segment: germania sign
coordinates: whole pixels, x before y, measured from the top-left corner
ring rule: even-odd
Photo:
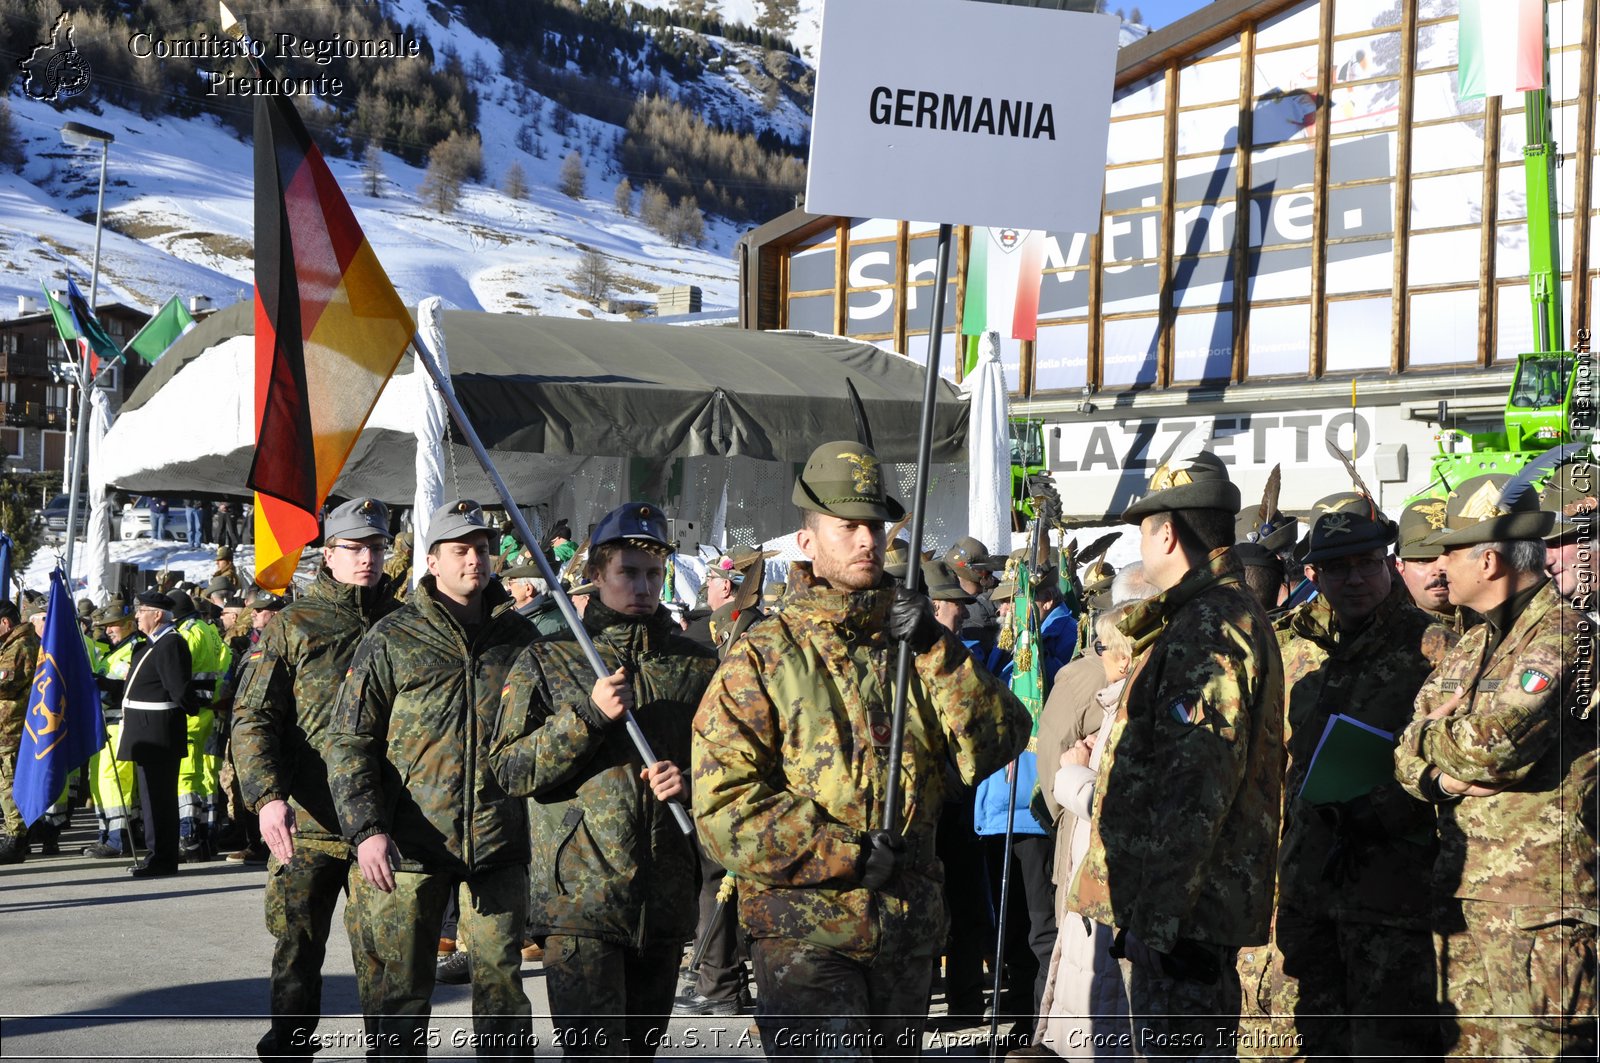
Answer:
[[[812,213],[1091,233],[1098,230],[1119,22],[1116,17],[960,0],[831,0],[824,11],[806,205]]]

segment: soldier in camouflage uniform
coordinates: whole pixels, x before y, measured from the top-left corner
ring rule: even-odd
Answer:
[[[349,903],[361,946],[368,948],[377,979],[362,1008],[384,1054],[425,1055],[439,933],[448,899],[456,894],[471,970],[474,1028],[488,1054],[531,1054],[530,1003],[520,983],[521,947],[528,900],[528,832],[524,800],[507,795],[491,773],[487,755],[505,678],[518,655],[534,639],[533,629],[490,573],[490,528],[478,503],[462,499],[435,510],[427,527],[427,574],[402,607],[377,622],[357,650],[335,709],[326,756],[339,823],[356,852],[361,874]]]
[[[17,606],[8,600],[0,600],[0,816],[4,833],[0,833],[0,864],[23,862],[27,853],[26,828],[12,794],[29,692],[37,661],[40,643],[32,623],[22,622]]]
[[[329,782],[325,751],[334,704],[357,645],[376,621],[397,607],[384,585],[383,560],[387,535],[387,510],[377,500],[356,498],[329,511],[323,525],[323,568],[305,594],[282,611],[249,653],[234,704],[232,750],[243,802],[258,816],[262,839],[271,851],[265,898],[266,925],[275,940],[270,979],[272,1026],[256,1046],[261,1059],[310,1057],[310,1035],[316,1030],[321,1010],[322,968],[334,910],[356,872],[349,844],[341,837]],[[369,977],[363,948],[352,948],[359,980]],[[372,990],[362,985],[363,1000]]]
[[[393,549],[383,568],[393,595],[398,600],[404,600],[410,595],[413,561],[413,534],[409,531],[402,531],[394,540]]]
[[[544,944],[544,967],[550,1011],[565,1055],[652,1057],[656,1042],[647,1035],[666,1026],[684,943],[694,934],[696,883],[694,848],[676,825],[665,802],[688,796],[679,765],[688,764],[691,719],[717,664],[714,653],[683,637],[659,600],[671,541],[665,516],[653,505],[630,501],[603,518],[593,534],[584,574],[598,588],[583,621],[611,675],[598,681],[571,633],[535,643],[521,654],[507,681],[489,763],[506,792],[529,797],[533,873],[529,927]],[[621,724],[630,709],[659,760],[646,766]]]
[[[1408,504],[1401,513],[1394,553],[1394,568],[1416,605],[1459,635],[1477,619],[1451,602],[1440,548],[1429,540],[1444,527],[1445,500],[1437,498],[1420,498]]]
[[[1397,528],[1370,501],[1366,507],[1322,513],[1312,526],[1305,560],[1320,594],[1293,614],[1283,655],[1288,704],[1287,740],[1289,757],[1272,960],[1256,1004],[1260,1014],[1276,1014],[1279,1023],[1244,1022],[1246,1033],[1270,1029],[1276,1037],[1246,1037],[1246,1043],[1270,1053],[1310,1057],[1437,1055],[1439,1045],[1428,883],[1435,852],[1433,810],[1392,782],[1343,802],[1313,806],[1297,798],[1327,723],[1336,712],[1394,734],[1410,720],[1415,694],[1456,637],[1413,603],[1404,585],[1393,579],[1385,548],[1394,540]]]
[[[1438,807],[1439,854],[1432,873],[1448,1055],[1469,1058],[1594,1058],[1596,1050],[1596,781],[1600,771],[1596,721],[1583,694],[1583,670],[1593,667],[1592,647],[1582,646],[1583,621],[1546,576],[1542,538],[1551,528],[1554,514],[1540,510],[1532,490],[1507,498],[1502,493],[1505,476],[1474,477],[1458,485],[1447,500],[1446,526],[1433,540],[1443,550],[1452,601],[1483,614],[1417,694],[1415,719],[1401,734],[1395,757],[1397,776],[1408,792]]]
[[[1242,565],[1231,548],[1240,495],[1217,456],[1202,452],[1158,467],[1146,495],[1124,511],[1123,521],[1140,526],[1144,578],[1163,592],[1137,605],[1119,627],[1132,642],[1138,662],[1126,684],[1099,768],[1088,851],[1072,882],[1067,907],[1112,929],[1132,1011],[1136,1053],[1188,1057],[1230,1053],[1240,1005],[1235,951],[1267,941],[1277,851],[1284,758],[1282,663],[1266,612],[1242,582]]]
[[[1587,456],[1557,469],[1541,493],[1541,505],[1556,516],[1550,532],[1545,535],[1547,569],[1561,594],[1574,608],[1585,614],[1591,625],[1591,633],[1600,629],[1600,604],[1596,600],[1597,583],[1600,579],[1600,552],[1595,537],[1597,513],[1600,509],[1599,488],[1600,468],[1592,457]]]
[[[934,619],[926,597],[910,594],[883,577],[884,524],[901,516],[901,506],[885,497],[878,458],[858,442],[833,442],[813,452],[792,495],[804,516],[798,544],[811,562],[794,566],[782,611],[755,624],[730,648],[693,721],[694,807],[705,848],[739,880],[741,922],[751,943],[764,1048],[770,1056],[857,1057],[911,1052],[920,1047],[934,961],[945,940],[947,920],[934,841],[948,765],[970,784],[1002,767],[1024,747],[1032,725],[1026,710]],[[904,638],[916,656],[906,708],[898,837],[881,831],[897,640]]]

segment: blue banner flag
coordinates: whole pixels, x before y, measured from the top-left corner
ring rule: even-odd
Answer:
[[[13,798],[25,822],[32,825],[62,793],[69,773],[86,762],[107,740],[98,692],[77,618],[76,608],[67,590],[62,571],[58,568],[51,574],[51,589],[39,661],[31,686],[17,762]]]
[[[10,600],[14,544],[10,536],[4,532],[0,532],[0,601]]]

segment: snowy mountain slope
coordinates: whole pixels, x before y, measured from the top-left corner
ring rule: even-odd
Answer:
[[[442,25],[424,0],[392,0],[391,16],[424,32],[440,64],[447,49],[476,70],[486,182],[468,186],[455,212],[441,216],[417,196],[423,170],[385,154],[381,195],[365,196],[358,163],[333,157],[328,161],[375,250],[407,303],[433,294],[460,308],[617,318],[579,297],[568,278],[586,249],[597,249],[610,259],[618,296],[643,301],[664,284],[698,284],[708,308],[736,304],[736,270],[730,254],[741,228],[708,217],[702,248],[675,248],[614,205],[621,128],[575,113],[564,136],[553,132],[552,103],[502,75],[500,49],[454,17]],[[62,121],[77,120],[115,134],[109,161],[99,298],[154,307],[173,293],[210,296],[218,306],[247,296],[253,278],[252,147],[211,118],[148,117],[107,105],[60,111],[14,92],[9,100],[28,161],[19,176],[0,172],[0,313],[13,314],[17,295],[39,297],[41,281],[60,289],[68,269],[83,283],[93,256],[98,154],[64,147],[57,134]],[[762,92],[738,68],[763,62],[760,48],[711,37],[726,69],[672,88],[714,121],[774,131],[796,143],[805,139],[809,119],[788,97],[769,113],[761,105]],[[574,149],[584,157],[588,177],[585,198],[572,200],[555,189],[563,160]],[[521,166],[528,188],[526,199],[513,199],[498,191],[513,164]]]

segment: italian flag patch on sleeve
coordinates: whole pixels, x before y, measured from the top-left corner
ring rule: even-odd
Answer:
[[[1543,672],[1533,669],[1528,669],[1522,673],[1520,681],[1521,689],[1526,693],[1534,695],[1543,691],[1551,684],[1551,677]]]

